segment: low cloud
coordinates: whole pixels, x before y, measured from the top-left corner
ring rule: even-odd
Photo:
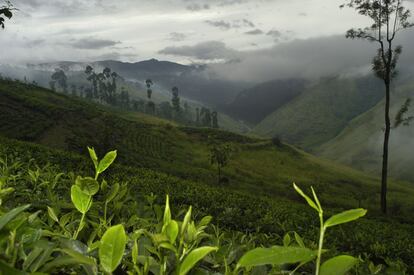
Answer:
[[[245,32],[245,34],[250,35],[260,35],[265,33],[263,31],[259,29],[254,29],[256,30],[253,30]]]
[[[117,41],[103,39],[99,39],[91,37],[87,37],[89,38],[84,38],[76,40],[75,40],[71,43],[71,46],[77,49],[101,49],[109,47],[112,47],[116,45],[121,44],[121,42]]]
[[[209,25],[211,26],[220,28],[226,30],[230,29],[232,26],[232,24],[228,22],[226,22],[222,20],[218,21],[206,20],[205,22]]]
[[[169,34],[169,39],[170,41],[179,42],[184,41],[187,37],[187,35],[185,33],[173,32]]]
[[[239,58],[239,52],[233,49],[228,48],[225,43],[218,41],[207,41],[191,46],[172,47],[168,47],[164,49],[159,51],[160,54],[170,55],[191,58],[199,60],[210,61],[218,60],[225,61],[229,61],[235,58]]]

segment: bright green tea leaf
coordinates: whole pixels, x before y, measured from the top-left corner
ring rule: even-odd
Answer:
[[[192,210],[192,206],[190,206],[189,209],[186,214],[182,223],[181,228],[181,235],[185,235],[184,234],[186,231],[189,223],[191,219]]]
[[[320,212],[320,210],[313,200],[306,195],[294,182],[293,184],[294,188],[298,194],[302,196],[312,208],[313,208],[318,212]]]
[[[200,261],[206,256],[210,253],[214,251],[217,251],[219,249],[216,247],[202,247],[195,249],[188,254],[180,266],[179,270],[178,275],[185,275]]]
[[[73,203],[77,210],[83,214],[85,214],[90,208],[92,204],[92,197],[84,193],[78,185],[72,185],[71,190],[71,199]]]
[[[88,147],[88,149],[90,157],[94,164],[95,170],[97,170],[98,166],[98,158],[95,151],[93,147],[92,148]]]
[[[356,220],[357,219],[364,216],[367,212],[367,210],[363,209],[352,209],[354,210],[349,210],[333,216],[331,217],[326,221],[324,226],[326,227],[326,228],[345,223]]]
[[[165,233],[167,236],[171,244],[174,244],[178,235],[179,231],[179,227],[177,222],[173,220],[172,219],[165,228]]]
[[[113,162],[115,159],[117,155],[117,151],[116,150],[114,151],[108,152],[105,156],[99,163],[97,171],[99,174],[104,172]]]
[[[307,262],[311,260],[316,256],[315,252],[311,250],[306,248],[296,247],[287,247],[276,246],[269,248],[257,248],[250,251],[244,254],[237,264],[238,268],[243,267],[251,267],[263,265],[275,265],[290,264],[302,262]]]
[[[99,183],[94,179],[90,177],[85,177],[85,178],[78,176],[75,183],[79,186],[82,191],[83,192],[88,195],[91,196],[95,195],[99,190]]]
[[[126,241],[127,243],[127,237],[123,225],[117,225],[109,228],[104,234],[101,240],[99,251],[99,257],[101,265],[104,270],[109,273],[113,272],[118,266],[121,262],[125,249]]]
[[[171,221],[171,214],[169,201],[169,197],[167,194],[166,199],[165,209],[164,211],[163,224],[166,225]]]
[[[343,275],[347,273],[349,271],[358,263],[358,259],[355,258],[350,256],[345,255],[341,255],[330,259],[323,263],[321,267],[320,274],[321,275],[333,275],[331,274],[339,275]]]

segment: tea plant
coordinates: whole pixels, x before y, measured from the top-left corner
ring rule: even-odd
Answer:
[[[231,200],[234,205],[248,205],[243,197],[231,194],[223,198],[222,193],[216,195],[212,189],[195,188],[158,175],[154,179],[152,188],[165,188],[165,192],[174,194],[174,204],[181,204],[182,211],[174,219],[170,205],[170,198],[167,194],[164,206],[157,205],[157,195],[151,194],[145,183],[136,188],[136,182],[125,183],[116,168],[110,172],[119,175],[111,178],[102,176],[116,159],[116,151],[109,152],[100,161],[93,148],[87,148],[95,170],[92,177],[77,176],[73,173],[58,173],[55,167],[48,165],[38,167],[31,163],[27,169],[23,160],[8,161],[6,165],[0,165],[2,189],[10,188],[0,208],[0,272],[7,274],[33,273],[38,272],[60,274],[108,274],[112,273],[143,274],[174,274],[181,275],[197,273],[234,275],[249,274],[280,274],[302,272],[313,272],[318,275],[333,274],[345,274],[361,261],[345,254],[325,260],[324,241],[328,228],[352,221],[365,215],[366,211],[362,209],[349,210],[326,219],[318,198],[312,188],[313,200],[295,185],[295,189],[319,215],[319,241],[314,246],[309,233],[304,240],[298,233],[291,231],[282,238],[277,235],[257,232],[243,233],[224,227],[210,225],[213,217],[207,216],[196,222],[192,216],[201,214],[183,202],[183,198],[195,198],[199,201],[193,200],[199,211],[211,203],[211,198],[216,198],[214,206],[225,202],[227,207],[220,220],[235,224],[243,214],[238,207],[231,207],[227,200]],[[359,272],[382,272],[386,268],[367,261],[357,268]],[[244,218],[246,223],[259,218],[261,214],[269,212],[256,202],[250,208],[259,207]],[[35,196],[25,191],[36,185],[38,192]],[[150,172],[141,171],[140,177],[150,177]],[[291,228],[289,224],[280,220],[280,227]],[[12,207],[26,200],[30,205]],[[122,173],[131,174],[126,167]],[[298,225],[304,221],[300,219],[294,222]],[[265,219],[278,219],[275,215]],[[269,246],[281,242],[281,245]],[[389,266],[396,264],[389,262]]]

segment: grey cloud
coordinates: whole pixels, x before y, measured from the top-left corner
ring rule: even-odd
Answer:
[[[169,40],[176,42],[180,42],[185,40],[187,37],[187,35],[185,33],[173,32],[169,34]]]
[[[291,42],[279,44],[271,48],[244,52],[238,52],[239,59],[239,63],[213,64],[209,64],[210,72],[220,76],[220,75],[232,80],[242,81],[262,82],[274,79],[280,79],[294,77],[301,77],[311,79],[316,79],[320,77],[332,75],[348,75],[366,73],[370,73],[370,65],[378,45],[364,41],[355,41],[346,39],[342,36],[336,36],[322,37],[303,40],[295,40]],[[414,61],[414,49],[408,45],[414,45],[414,33],[410,32],[406,32],[397,43],[407,46],[403,50],[399,65],[398,65],[402,75],[412,73]]]
[[[210,5],[208,4],[201,4],[193,3],[195,4],[191,4],[186,7],[188,10],[195,11],[206,10],[210,9]]]
[[[116,41],[103,39],[99,39],[91,37],[87,37],[89,38],[84,38],[77,40],[73,41],[70,45],[75,48],[80,49],[100,49],[114,46],[122,43],[118,41]]]
[[[251,21],[244,18],[245,19],[238,20],[234,20],[230,22],[228,21],[220,20],[216,21],[208,20],[205,21],[206,23],[214,27],[217,27],[226,30],[228,30],[232,28],[237,29],[245,27],[254,28],[255,26],[255,24]]]
[[[279,31],[277,30],[272,30],[268,32],[267,33],[268,36],[273,36],[271,37],[277,38],[281,36],[283,34]]]
[[[245,34],[252,35],[260,35],[265,33],[263,31],[259,29],[254,29],[256,30],[253,30],[245,32]]]
[[[304,17],[308,16],[308,14],[304,12],[302,12],[297,15]]]
[[[214,27],[216,27],[227,30],[231,28],[232,27],[231,23],[223,21],[224,20],[216,21],[206,20],[205,22],[210,25]]]
[[[209,61],[220,60],[228,61],[239,57],[239,52],[226,46],[225,43],[218,41],[207,41],[191,46],[172,47],[168,47],[164,49],[159,51],[160,54],[171,55],[192,58]]]

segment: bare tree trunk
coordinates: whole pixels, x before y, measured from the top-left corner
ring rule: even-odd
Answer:
[[[390,116],[390,81],[385,81],[386,91],[385,114],[385,130],[384,134],[383,155],[382,169],[381,192],[381,210],[385,215],[387,212],[387,189],[388,167],[388,152],[390,133],[391,129]]]

